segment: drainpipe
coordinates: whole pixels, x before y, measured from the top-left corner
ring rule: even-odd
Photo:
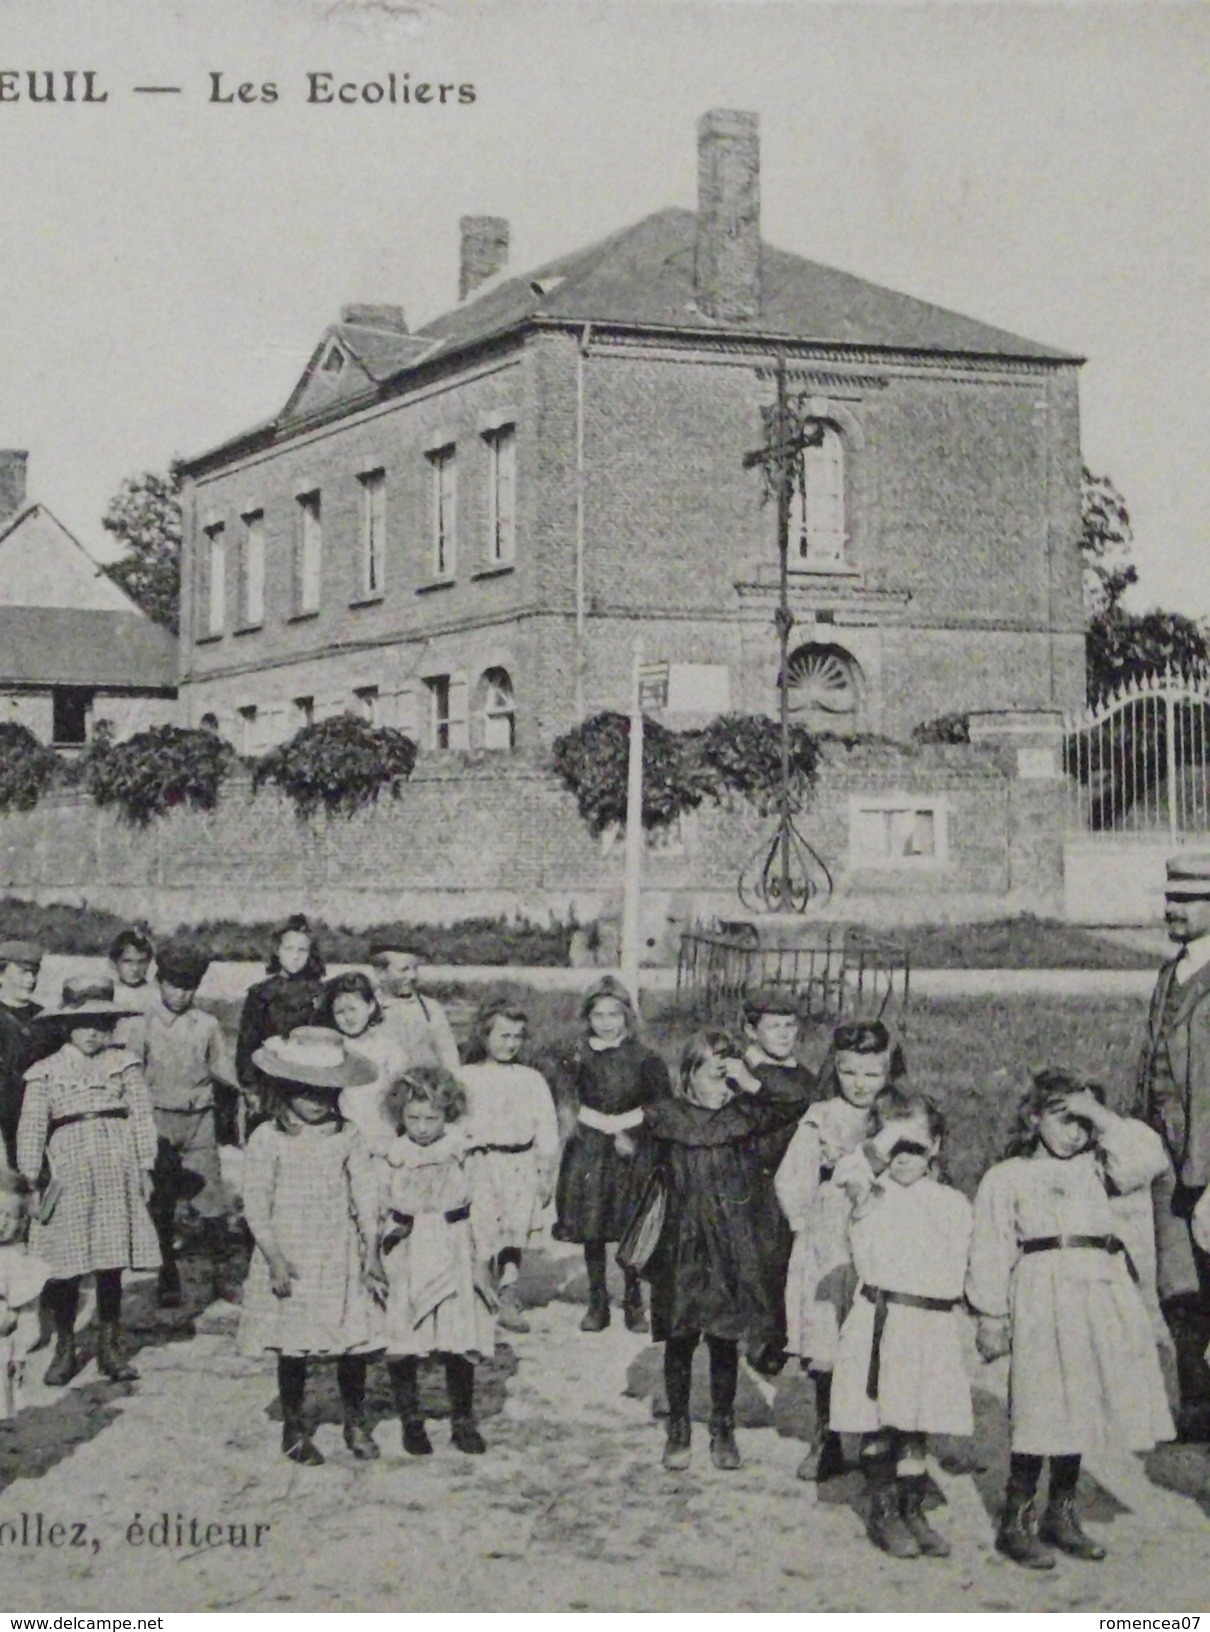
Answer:
[[[583,720],[585,701],[584,695],[586,662],[585,549],[585,486],[584,372],[591,339],[592,323],[585,323],[578,347],[576,371],[576,510],[575,533],[575,624],[576,644],[574,696],[577,723]]]

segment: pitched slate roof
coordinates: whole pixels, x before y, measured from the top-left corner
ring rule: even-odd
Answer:
[[[337,399],[360,395],[415,364],[434,344],[433,339],[357,324],[338,323],[328,326],[315,348],[304,372],[282,411],[283,419],[303,413]],[[354,363],[333,376],[326,375],[320,366],[334,338]]]
[[[44,607],[0,606],[0,684],[45,685],[53,684],[159,690],[175,688],[177,681],[177,643],[172,634],[139,612],[118,612]]]
[[[1073,356],[765,244],[762,248],[762,301],[759,316],[747,322],[713,319],[700,312],[694,300],[694,254],[697,218],[693,211],[670,207],[586,248],[520,276],[497,281],[488,290],[422,328],[417,335],[442,340],[447,351],[490,338],[536,315],[572,321],[754,333],[849,346],[1074,361]]]

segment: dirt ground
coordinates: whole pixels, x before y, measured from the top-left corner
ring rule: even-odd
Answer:
[[[272,1367],[234,1353],[235,1306],[208,1302],[209,1282],[200,1260],[186,1260],[189,1306],[168,1316],[152,1309],[150,1281],[132,1284],[127,1304],[142,1379],[132,1386],[103,1383],[90,1363],[66,1391],[30,1388],[28,1409],[0,1434],[0,1579],[6,1611],[343,1610],[1202,1610],[1210,1539],[1210,1455],[1204,1447],[1163,1447],[1142,1468],[1124,1464],[1082,1482],[1088,1525],[1111,1549],[1103,1565],[1065,1561],[1049,1576],[1034,1576],[998,1558],[990,1544],[1007,1455],[1001,1378],[973,1367],[979,1428],[973,1445],[940,1445],[935,1473],[948,1501],[935,1518],[955,1543],[950,1561],[894,1561],[872,1550],[864,1535],[856,1473],[816,1491],[793,1476],[812,1417],[804,1378],[789,1371],[774,1385],[743,1375],[739,1415],[743,1470],[725,1474],[710,1467],[704,1427],[695,1429],[693,1467],[682,1476],[660,1470],[660,1350],[620,1325],[590,1337],[577,1331],[583,1278],[575,1253],[536,1254],[526,1275],[533,1334],[512,1337],[480,1371],[479,1402],[488,1455],[471,1459],[452,1449],[443,1419],[432,1426],[436,1454],[424,1461],[404,1457],[379,1366],[370,1373],[379,1462],[355,1464],[342,1444],[332,1376],[320,1375],[311,1390],[326,1466],[305,1470],[283,1460]],[[425,1386],[433,1417],[445,1416],[439,1372]]]

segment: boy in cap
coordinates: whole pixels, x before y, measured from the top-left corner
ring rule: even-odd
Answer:
[[[215,1278],[225,1243],[228,1199],[221,1177],[215,1116],[215,1091],[235,1091],[235,1072],[217,1018],[195,1006],[196,993],[209,965],[209,959],[189,946],[163,946],[157,957],[158,996],[131,1033],[128,1045],[142,1061],[159,1141],[150,1209],[163,1257],[158,1282],[159,1307],[178,1307],[183,1299],[175,1249],[176,1203],[187,1196],[200,1220],[203,1247],[212,1257]]]
[[[11,939],[0,942],[0,1130],[4,1143],[4,1153],[9,1167],[16,1168],[16,1139],[24,1094],[24,1074],[40,1055],[30,1023],[42,1009],[31,998],[37,983],[42,959],[42,949],[30,942]]]
[[[460,1067],[459,1050],[444,1008],[436,999],[422,995],[419,990],[420,953],[405,942],[380,941],[370,946],[369,961],[376,972],[384,1024],[401,1046],[409,1069],[437,1065],[456,1073]]]
[[[1151,1002],[1146,1040],[1138,1074],[1136,1113],[1163,1137],[1172,1167],[1153,1186],[1160,1299],[1175,1343],[1181,1401],[1177,1419],[1181,1439],[1210,1439],[1210,1375],[1203,1356],[1210,1333],[1210,1257],[1191,1235],[1190,1222],[1194,1209],[1210,1183],[1210,852],[1180,852],[1166,863],[1165,923],[1178,952],[1162,966]]]

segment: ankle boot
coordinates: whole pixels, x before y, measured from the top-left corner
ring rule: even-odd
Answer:
[[[734,1417],[732,1413],[713,1415],[710,1421],[710,1452],[712,1463],[717,1469],[728,1471],[739,1469],[742,1465],[742,1458],[735,1439],[734,1428]]]
[[[323,1465],[325,1459],[306,1433],[302,1418],[291,1415],[283,1417],[282,1449],[285,1456],[296,1463],[307,1466]]]
[[[49,1387],[63,1387],[76,1375],[80,1368],[75,1342],[74,1333],[59,1331],[56,1336],[55,1351],[51,1362],[44,1375],[44,1383]]]
[[[411,1456],[427,1456],[433,1454],[433,1447],[423,1419],[414,1417],[402,1421],[402,1442],[404,1451]]]
[[[662,1465],[665,1470],[677,1472],[685,1471],[689,1467],[691,1459],[691,1427],[689,1415],[670,1415],[667,1420],[666,1433],[666,1443],[662,1458]]]
[[[1038,1570],[1049,1570],[1055,1566],[1054,1553],[1039,1540],[1036,1531],[1036,1515],[1031,1495],[1009,1490],[995,1541],[996,1550],[1011,1560],[1027,1568]]]
[[[129,1382],[138,1380],[139,1372],[123,1357],[120,1324],[116,1321],[101,1321],[99,1325],[97,1363],[99,1371],[110,1380],[116,1382]]]
[[[921,1546],[901,1514],[901,1496],[893,1462],[869,1459],[864,1467],[869,1495],[869,1508],[867,1520],[867,1535],[873,1544],[888,1555],[900,1558],[920,1557]]]
[[[948,1540],[930,1526],[924,1515],[924,1504],[927,1486],[925,1474],[902,1477],[899,1481],[900,1497],[900,1512],[909,1531],[916,1541],[921,1555],[931,1557],[948,1557],[952,1550]]]
[[[1074,1557],[1090,1561],[1100,1561],[1106,1557],[1106,1549],[1083,1531],[1076,1512],[1074,1492],[1067,1492],[1057,1496],[1052,1494],[1039,1526],[1039,1539]]]
[[[454,1446],[465,1454],[480,1455],[485,1453],[486,1445],[472,1416],[454,1416],[451,1421],[451,1439]]]
[[[644,1308],[641,1285],[639,1281],[628,1277],[625,1286],[623,1302],[623,1312],[626,1329],[634,1333],[649,1333],[650,1324]]]
[[[593,1333],[602,1331],[610,1325],[611,1316],[608,1295],[604,1290],[593,1289],[590,1293],[587,1310],[580,1323],[580,1331]]]
[[[181,1306],[183,1300],[181,1280],[175,1258],[165,1255],[157,1277],[157,1291],[156,1300],[158,1308],[176,1308]]]
[[[497,1322],[503,1330],[516,1333],[527,1333],[531,1331],[531,1326],[523,1311],[515,1283],[501,1289]]]
[[[355,1459],[361,1461],[377,1459],[380,1454],[379,1449],[369,1432],[363,1408],[345,1407],[343,1413],[343,1431],[344,1441]]]
[[[841,1440],[838,1434],[829,1430],[823,1433],[823,1437],[809,1448],[796,1469],[796,1477],[803,1481],[822,1483],[841,1477],[848,1471]]]

